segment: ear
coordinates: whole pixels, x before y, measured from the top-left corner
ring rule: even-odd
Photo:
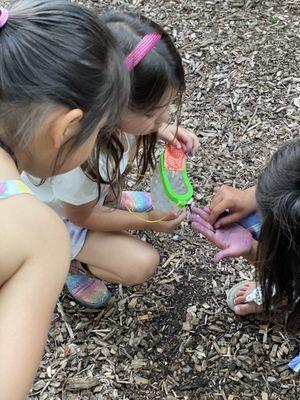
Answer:
[[[63,113],[58,116],[56,120],[52,135],[51,136],[54,147],[58,149],[67,141],[72,137],[76,135],[80,130],[81,126],[81,122],[83,118],[83,111],[80,109],[73,109]]]

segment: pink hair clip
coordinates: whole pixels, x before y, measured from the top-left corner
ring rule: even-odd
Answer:
[[[152,33],[144,36],[134,49],[125,59],[125,64],[126,68],[130,71],[135,68],[148,53],[153,49],[160,39],[161,38],[161,34]]]
[[[2,8],[0,11],[0,29],[5,25],[8,19],[9,15],[9,13],[7,9],[6,8]]]

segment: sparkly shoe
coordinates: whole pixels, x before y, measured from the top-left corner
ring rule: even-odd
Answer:
[[[119,209],[134,212],[147,212],[152,210],[152,199],[150,193],[138,191],[123,191],[122,194],[119,206]]]
[[[73,275],[69,274],[67,277],[65,284],[65,287],[69,295],[80,305],[89,308],[93,308],[97,309],[105,305],[109,300],[111,296],[109,291],[103,281],[86,275],[80,274]]]

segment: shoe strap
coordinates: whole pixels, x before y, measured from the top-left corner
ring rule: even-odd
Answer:
[[[258,305],[262,305],[263,304],[262,297],[262,292],[260,287],[258,286],[250,293],[245,297],[245,299],[247,303],[254,302]]]

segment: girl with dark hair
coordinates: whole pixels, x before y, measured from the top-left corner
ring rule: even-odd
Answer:
[[[21,181],[20,172],[25,171],[42,178],[68,171],[83,163],[89,156],[101,127],[109,121],[113,121],[127,98],[127,78],[120,63],[115,41],[112,36],[95,15],[72,2],[60,0],[21,0],[13,2],[10,9],[0,9],[0,213],[1,225],[0,256],[0,391],[2,399],[24,399],[30,387],[40,360],[54,306],[64,283],[70,261],[70,243],[65,227],[55,213],[35,198],[29,188]]]
[[[125,232],[129,230],[152,230],[160,232],[170,232],[179,226],[186,214],[162,213],[151,210],[151,200],[149,194],[138,192],[126,192],[121,196],[121,178],[130,162],[137,159],[138,175],[143,176],[148,166],[155,167],[154,153],[157,137],[184,147],[193,155],[198,146],[198,140],[192,133],[182,127],[168,125],[170,105],[177,99],[179,108],[185,87],[184,72],[180,56],[170,37],[159,25],[140,15],[123,12],[111,12],[102,16],[102,20],[112,33],[123,53],[122,61],[124,69],[130,73],[131,86],[128,107],[117,124],[103,128],[98,138],[92,157],[82,168],[51,180],[49,184],[56,193],[55,203],[61,210],[72,238],[72,258],[87,265],[88,270],[99,280],[83,274],[70,274],[66,282],[67,288],[76,301],[82,305],[97,308],[106,303],[109,298],[108,290],[101,280],[133,285],[143,283],[154,274],[159,263],[159,256],[156,250],[147,243]],[[111,188],[114,195],[114,203],[120,203],[120,209],[114,209],[105,204]],[[45,184],[35,188],[31,187],[41,199],[46,188]],[[138,216],[133,212],[139,212]]]
[[[300,332],[300,253],[299,249],[300,241],[300,141],[296,140],[280,148],[273,156],[260,175],[256,189],[252,188],[246,192],[226,189],[216,195],[214,208],[219,207],[220,212],[231,207],[244,214],[257,208],[261,217],[261,226],[258,241],[254,240],[247,230],[236,224],[232,224],[236,219],[231,220],[231,224],[227,225],[225,221],[221,227],[214,227],[210,222],[212,211],[208,209],[204,210],[194,209],[194,213],[191,217],[193,228],[204,235],[222,250],[218,254],[217,261],[225,257],[234,257],[243,256],[256,266],[256,281],[243,281],[230,290],[227,297],[229,306],[239,315],[246,315],[252,313],[264,311],[269,312],[274,306],[284,304],[290,308],[291,312],[287,319],[287,329],[292,332]],[[217,198],[218,194],[224,206],[221,207]]]

